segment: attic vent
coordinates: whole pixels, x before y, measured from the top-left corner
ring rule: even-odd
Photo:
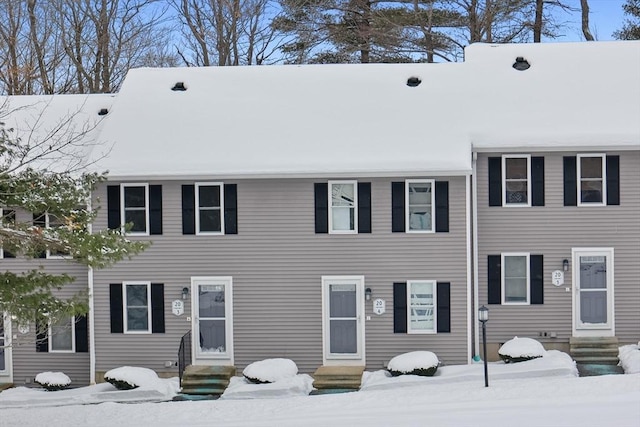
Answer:
[[[184,84],[184,82],[176,82],[174,86],[173,86],[171,90],[174,91],[186,91],[187,89]]]
[[[417,77],[414,76],[407,79],[407,86],[412,87],[416,87],[421,84],[421,79],[418,77]]]
[[[107,110],[109,109],[103,108],[99,110],[98,115],[101,116],[107,115],[109,111]]]
[[[530,68],[530,64],[529,63],[525,58],[521,57],[517,57],[513,65],[512,64],[513,68],[519,71],[524,71]]]

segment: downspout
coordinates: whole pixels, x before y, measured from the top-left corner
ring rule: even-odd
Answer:
[[[96,364],[95,359],[95,328],[94,295],[94,283],[93,268],[88,265],[88,286],[89,308],[88,318],[89,348],[90,373],[89,382],[92,385],[96,384],[95,371]],[[88,231],[90,235],[92,232],[92,223],[88,223]],[[91,211],[92,209],[91,197],[88,202],[88,210]]]
[[[471,350],[473,343],[472,335],[473,309],[471,298],[472,298],[472,256],[471,219],[472,213],[471,194],[472,190],[471,183],[472,176],[468,175],[466,177],[466,250],[467,252],[466,257],[467,293],[467,359],[467,363],[471,363],[472,359]]]
[[[480,355],[479,342],[479,335],[477,315],[477,311],[479,306],[478,279],[478,215],[477,180],[477,152],[472,152],[472,176],[474,180],[472,188],[472,219],[473,261],[473,298],[474,304],[471,318],[473,323],[472,325],[474,333],[474,344],[475,356]]]

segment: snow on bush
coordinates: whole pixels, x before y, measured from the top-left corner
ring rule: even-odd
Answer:
[[[416,351],[412,352],[406,353],[393,357],[388,364],[387,369],[393,376],[406,375],[433,376],[435,373],[439,364],[439,361],[437,357],[433,352],[425,351]]]
[[[62,372],[43,372],[38,374],[37,374],[34,381],[49,391],[53,391],[62,390],[66,388],[71,384],[71,380],[67,375]]]
[[[272,383],[282,379],[291,378],[296,376],[298,372],[297,366],[291,359],[277,358],[272,358],[254,362],[248,365],[243,371],[244,377],[250,382],[258,384]]]
[[[535,339],[527,338],[518,338],[517,336],[502,345],[498,351],[500,358],[506,363],[512,363],[530,360],[545,356],[546,351],[541,343]]]
[[[145,368],[125,366],[113,369],[104,374],[104,379],[120,390],[128,390],[140,387],[155,387],[159,379],[155,371]]]
[[[628,345],[619,347],[619,353],[618,357],[620,361],[619,364],[624,370],[625,374],[629,374],[640,373],[640,341],[637,345]]]

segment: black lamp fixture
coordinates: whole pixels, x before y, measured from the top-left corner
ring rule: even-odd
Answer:
[[[484,371],[485,387],[488,387],[488,364],[487,360],[486,337],[486,323],[488,320],[489,309],[482,305],[478,310],[478,319],[482,324],[483,346]]]
[[[513,68],[519,71],[524,71],[530,68],[530,64],[529,63],[525,58],[521,57],[517,57],[513,65],[512,66]]]
[[[567,272],[569,268],[569,263],[568,259],[564,259],[563,262],[563,271]]]
[[[182,299],[185,300],[186,300],[189,294],[189,288],[187,287],[183,287],[182,290]]]
[[[372,289],[370,288],[366,288],[365,291],[365,300],[367,301],[371,300],[372,294]]]

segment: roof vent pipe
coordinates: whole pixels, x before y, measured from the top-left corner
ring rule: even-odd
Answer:
[[[416,87],[421,84],[421,79],[418,77],[413,76],[407,79],[407,86],[412,87]]]
[[[173,86],[171,90],[174,91],[186,91],[187,89],[184,84],[184,82],[176,82],[174,86]]]
[[[524,71],[530,68],[530,64],[529,63],[525,58],[521,57],[517,57],[513,65],[512,66],[513,68],[519,71]]]
[[[98,115],[101,116],[107,115],[109,111],[108,110],[107,108],[103,108],[99,110]]]

